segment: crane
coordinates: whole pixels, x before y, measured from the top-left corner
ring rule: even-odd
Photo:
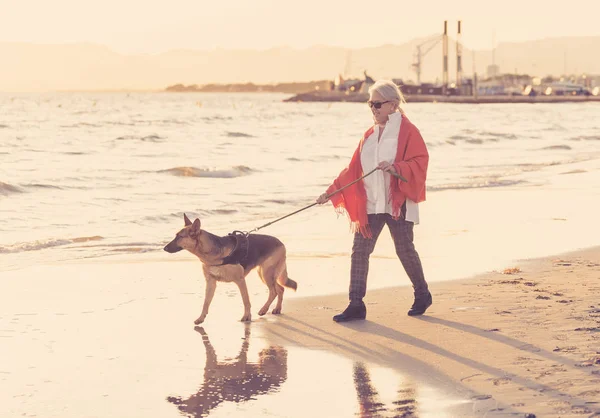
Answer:
[[[416,73],[417,77],[417,84],[420,85],[421,83],[422,64],[422,60],[442,39],[442,35],[436,35],[421,43],[416,46],[416,51],[414,55],[414,62],[412,66]],[[424,51],[421,49],[424,48]]]

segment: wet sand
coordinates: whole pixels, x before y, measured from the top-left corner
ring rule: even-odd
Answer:
[[[267,328],[267,334],[276,342],[335,352],[353,358],[380,364],[410,376],[414,385],[431,384],[468,404],[446,409],[450,416],[525,416],[530,413],[539,416],[600,416],[600,306],[598,295],[600,291],[600,247],[553,257],[526,261],[502,271],[489,273],[472,279],[434,284],[431,288],[434,295],[434,303],[425,316],[410,319],[405,313],[412,303],[410,288],[380,289],[367,293],[367,320],[342,324],[331,322],[331,316],[346,307],[346,297],[334,296],[289,302],[285,316]],[[435,400],[425,398],[417,401],[417,409]],[[395,404],[387,404],[386,411],[391,414]]]
[[[284,302],[284,315],[259,317],[255,314],[267,293],[257,279],[250,275],[253,323],[240,324],[241,302],[236,286],[219,286],[209,315],[201,329],[192,325],[201,307],[203,285],[198,262],[149,262],[150,256],[137,262],[86,262],[34,267],[0,274],[0,416],[86,417],[269,416],[285,417],[326,416],[416,416],[420,417],[543,416],[579,417],[600,415],[600,247],[572,253],[505,266],[520,269],[513,274],[494,272],[466,280],[431,283],[435,303],[421,319],[405,316],[413,297],[408,287],[369,290],[367,297],[368,320],[349,324],[335,324],[330,317],[345,307],[346,294],[303,298],[292,294]],[[291,260],[296,271],[302,271],[303,263]]]

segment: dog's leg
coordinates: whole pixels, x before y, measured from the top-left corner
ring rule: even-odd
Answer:
[[[262,316],[266,314],[277,295],[277,290],[270,286],[269,291],[269,295],[267,300],[265,304],[260,310],[258,313],[261,317]]]
[[[251,321],[251,307],[249,295],[246,283],[244,277],[241,278],[235,281],[235,282],[239,288],[243,302],[244,306],[244,315],[240,320],[244,322]]]
[[[277,269],[279,273],[276,278],[277,303],[276,306],[272,312],[274,314],[281,314],[282,308],[282,304],[285,287],[289,287],[296,290],[297,286],[296,282],[288,278],[288,276],[286,263],[285,252],[279,260]]]
[[[283,295],[284,293],[285,288],[278,283],[276,285],[277,298],[277,302],[276,306],[272,312],[272,314],[281,314],[282,308]]]
[[[273,269],[270,267],[264,269],[261,265],[258,269],[258,273],[262,281],[268,286],[269,292],[268,298],[264,306],[260,310],[258,314],[262,316],[266,314],[270,307],[277,294],[275,287],[275,281],[273,277]]]
[[[217,283],[215,279],[207,275],[206,280],[206,285],[205,298],[202,312],[200,317],[193,322],[197,325],[203,322],[206,317],[208,313],[209,308],[215,292],[216,287],[216,283]]]

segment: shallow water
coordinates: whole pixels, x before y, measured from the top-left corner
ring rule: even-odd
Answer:
[[[354,103],[283,103],[284,94],[125,94],[59,93],[18,95],[0,94],[0,231],[0,269],[23,267],[32,263],[158,252],[180,224],[183,212],[202,219],[207,228],[219,234],[252,229],[312,203],[347,163],[359,139],[371,122],[368,107]],[[539,105],[496,105],[410,104],[405,111],[421,130],[431,155],[428,183],[429,196],[468,191],[482,192],[478,196],[509,190],[550,189],[565,176],[581,187],[580,177],[597,170],[600,156],[600,103]],[[348,252],[328,243],[336,233],[332,211],[314,208],[281,222],[273,232],[289,235],[291,256],[334,256]],[[423,224],[431,223],[431,218],[424,217]]]

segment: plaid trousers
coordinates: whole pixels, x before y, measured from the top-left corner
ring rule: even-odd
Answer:
[[[369,265],[369,258],[374,249],[378,238],[383,228],[387,224],[394,242],[396,252],[413,286],[415,297],[426,296],[429,292],[427,283],[425,280],[423,270],[419,256],[413,244],[413,230],[414,224],[403,219],[394,220],[390,214],[368,214],[368,220],[372,234],[372,238],[364,238],[360,232],[355,232],[351,258],[351,277],[349,291],[350,302],[361,302],[366,293],[366,288]]]

